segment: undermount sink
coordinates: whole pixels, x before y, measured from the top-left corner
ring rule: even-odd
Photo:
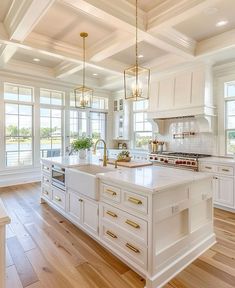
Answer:
[[[114,169],[108,167],[104,167],[92,164],[87,164],[80,166],[67,169],[66,170],[66,186],[70,189],[86,196],[92,199],[97,200],[99,199],[98,178],[96,176],[96,174],[114,171]]]

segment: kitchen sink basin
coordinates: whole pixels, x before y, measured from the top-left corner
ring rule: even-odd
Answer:
[[[97,174],[102,173],[113,171],[116,170],[111,168],[90,164],[86,164],[88,165],[84,165],[67,169],[66,170],[66,185],[69,189],[84,195],[92,199],[97,200],[99,199],[99,186],[98,179],[96,176]]]

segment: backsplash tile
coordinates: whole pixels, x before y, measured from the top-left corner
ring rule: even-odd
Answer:
[[[190,119],[184,118],[186,119],[174,119],[166,120],[165,127],[166,131],[169,131],[168,134],[164,135],[157,134],[157,140],[166,142],[167,151],[198,153],[216,155],[217,147],[216,145],[217,141],[217,137],[211,133],[200,133],[198,125],[196,119]],[[180,134],[184,132],[195,132],[195,135],[187,136],[183,139],[174,139],[173,136],[175,134]]]

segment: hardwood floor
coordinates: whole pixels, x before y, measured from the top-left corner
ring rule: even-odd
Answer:
[[[39,204],[40,187],[38,183],[2,188],[0,188],[0,195],[7,209],[12,221],[7,228],[7,288],[92,288],[143,288],[145,284],[144,280],[119,260],[46,204]],[[217,236],[217,243],[163,288],[230,288],[235,287],[235,214],[215,209],[215,229]]]

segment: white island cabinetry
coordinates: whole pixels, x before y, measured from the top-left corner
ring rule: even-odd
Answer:
[[[212,177],[205,173],[186,171],[171,168],[152,166],[131,169],[125,168],[116,169],[96,167],[78,160],[77,166],[85,165],[86,166],[73,168],[67,164],[63,164],[64,158],[55,158],[51,164],[49,160],[42,160],[42,187],[41,198],[101,244],[146,279],[146,288],[160,288],[206,250],[215,243],[215,236],[213,230],[213,192]],[[66,174],[64,191],[60,189],[53,187],[50,173],[53,163],[58,164],[65,168]],[[96,174],[90,174],[92,181],[97,177],[97,194],[93,195],[88,189],[92,189],[89,184],[85,190],[83,185],[79,185],[81,175],[89,175],[88,171],[96,171],[103,171]],[[71,186],[69,173],[76,173],[83,173],[75,178],[79,180],[76,186],[74,182]]]

